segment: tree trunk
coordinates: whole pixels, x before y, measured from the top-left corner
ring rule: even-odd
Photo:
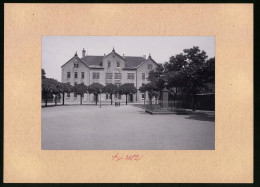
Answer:
[[[126,95],[126,106],[127,104],[127,93]]]
[[[82,106],[82,95],[80,95],[80,103]]]
[[[110,94],[111,98],[111,106],[113,102],[112,101],[112,95],[114,94]]]
[[[55,94],[55,106],[57,106],[57,96]]]
[[[146,94],[146,93],[144,93],[144,104],[145,106]]]
[[[45,107],[47,107],[47,101],[48,97],[47,92],[45,92]]]
[[[96,104],[97,106],[98,99],[98,95],[94,95],[96,96]]]
[[[196,111],[196,94],[193,94],[193,97],[192,102],[193,100],[192,105],[192,110],[195,111]]]
[[[63,106],[64,104],[65,93],[63,91]]]

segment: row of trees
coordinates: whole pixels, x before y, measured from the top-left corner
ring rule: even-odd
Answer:
[[[140,92],[144,93],[148,92],[148,97],[151,102],[154,97],[157,98],[160,96],[160,92],[165,88],[169,89],[170,98],[177,101],[186,97],[185,95],[192,95],[192,107],[194,111],[196,108],[196,94],[201,93],[215,93],[215,58],[208,59],[207,53],[195,46],[195,47],[188,49],[184,49],[182,53],[170,57],[169,61],[159,65],[159,67],[155,70],[150,71],[148,78],[149,82],[138,89]],[[111,98],[111,105],[112,103],[112,95],[115,94],[126,95],[126,105],[127,103],[127,96],[130,94],[136,93],[137,91],[133,84],[126,83],[118,87],[113,84],[111,84],[104,86],[98,83],[94,83],[89,86],[82,84],[72,86],[66,83],[60,83],[54,79],[46,78],[44,70],[42,72],[43,76],[42,85],[42,91],[45,96],[45,103],[47,106],[47,94],[53,93],[54,94],[63,93],[63,105],[64,103],[64,94],[73,92],[81,96],[81,104],[84,93],[91,93],[95,95],[97,105],[97,99],[99,94],[104,93],[110,94]]]
[[[80,96],[80,103],[82,106],[82,98],[86,92],[87,93],[94,94],[96,99],[96,106],[97,104],[97,99],[99,94],[104,93],[109,94],[111,98],[111,106],[113,103],[112,98],[113,94],[118,94],[127,96],[126,97],[126,106],[127,104],[127,97],[129,94],[133,94],[137,92],[137,90],[133,84],[127,83],[120,86],[119,87],[113,84],[109,84],[105,86],[102,86],[104,85],[98,83],[94,83],[89,86],[84,85],[83,83],[73,86],[68,83],[61,83],[54,79],[45,77],[45,72],[46,71],[42,70],[42,94],[45,99],[45,106],[47,106],[48,95],[55,94],[55,95],[60,94],[62,94],[62,103],[64,106],[64,101],[65,93],[75,93]]]
[[[163,64],[159,65],[157,69],[150,72],[148,77],[149,83],[139,88],[139,90],[143,93],[147,91],[150,101],[153,97],[157,98],[159,93],[166,87],[169,91],[171,98],[175,99],[182,98],[186,95],[192,95],[192,106],[193,110],[196,110],[196,94],[201,93],[215,93],[215,58],[208,59],[208,57],[205,51],[199,49],[199,47],[194,47],[189,49],[184,49],[183,52],[174,56],[170,57],[169,61]]]

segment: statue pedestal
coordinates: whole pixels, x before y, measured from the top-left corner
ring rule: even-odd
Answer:
[[[169,96],[168,92],[169,92],[165,87],[164,90],[162,92],[162,109],[168,109],[168,102],[169,104],[168,99],[168,94]]]

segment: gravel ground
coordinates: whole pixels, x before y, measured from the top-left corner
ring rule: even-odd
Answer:
[[[214,113],[205,113],[201,112],[184,115],[151,115],[144,112],[144,109],[131,105],[124,105],[118,107],[107,105],[101,107],[92,105],[59,106],[42,108],[42,149],[47,150],[215,150],[215,126]]]

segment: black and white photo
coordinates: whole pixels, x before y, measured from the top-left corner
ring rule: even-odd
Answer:
[[[42,123],[41,142],[43,150],[215,150],[215,36],[209,36],[42,36],[42,43]]]

